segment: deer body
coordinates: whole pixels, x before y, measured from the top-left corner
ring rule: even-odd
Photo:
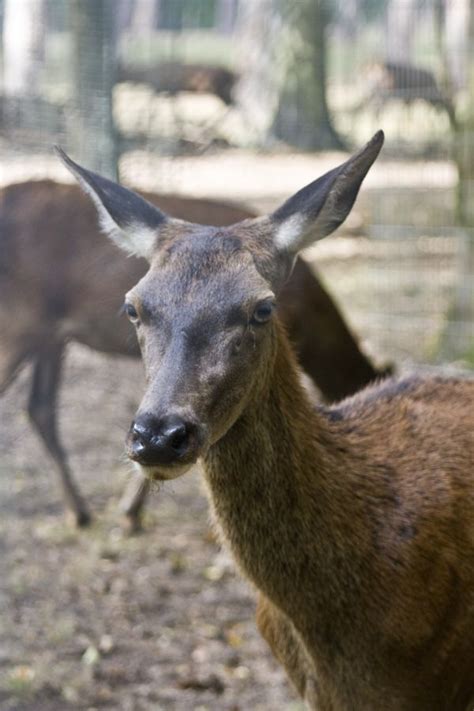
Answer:
[[[137,84],[144,84],[152,88],[157,93],[167,93],[174,95],[183,92],[209,93],[219,97],[225,105],[229,106],[233,104],[233,89],[238,79],[237,75],[224,67],[202,64],[183,64],[179,62],[160,62],[157,66],[143,67],[123,66],[119,67],[118,76],[118,82],[129,82]]]
[[[474,472],[473,460],[474,382],[408,380],[376,386],[330,410],[312,408],[299,384],[283,333],[271,378],[227,435],[211,448],[203,463],[216,523],[240,567],[260,592],[257,619],[260,630],[311,708],[321,710],[466,711],[474,697]],[[440,471],[438,446],[440,438],[448,441],[443,453],[445,467]],[[455,418],[461,418],[467,427],[459,432]],[[292,633],[293,644],[288,648],[288,626]],[[301,658],[305,659],[307,670],[302,674]]]
[[[200,457],[216,522],[243,573],[253,582],[259,593],[257,624],[303,699],[316,711],[472,711],[474,691],[474,381],[413,378],[379,385],[331,408],[314,408],[300,385],[295,359],[273,306],[299,249],[333,231],[349,213],[362,181],[381,148],[383,136],[380,132],[358,154],[300,191],[269,217],[246,221],[222,230],[181,223],[155,212],[128,191],[75,164],[63,154],[63,159],[96,203],[104,230],[126,249],[139,250],[151,262],[148,273],[126,296],[126,312],[136,327],[147,374],[147,389],[128,434],[127,453],[151,480],[167,480],[183,475]]]

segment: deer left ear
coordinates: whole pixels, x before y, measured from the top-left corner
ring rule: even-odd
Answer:
[[[379,153],[384,141],[383,131],[379,131],[373,137],[361,150],[344,163],[324,175],[295,194],[270,216],[273,235],[273,243],[279,252],[290,256],[334,231],[347,217],[354,203],[363,180]]]
[[[160,230],[171,220],[168,216],[136,193],[112,181],[82,167],[76,163],[60,148],[55,146],[56,153],[70,171],[76,178],[83,189],[92,199],[97,207],[100,224],[104,232],[121,248],[130,254],[150,259],[156,246]]]

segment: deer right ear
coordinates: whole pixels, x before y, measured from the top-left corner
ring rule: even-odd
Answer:
[[[82,167],[76,163],[59,147],[55,146],[55,152],[65,165],[75,177],[83,189],[93,200],[97,208],[101,227],[118,246],[130,254],[150,259],[154,251],[161,228],[171,220],[168,216],[136,193],[112,181]]]
[[[352,208],[362,182],[379,153],[385,137],[382,131],[378,131],[364,147],[345,162],[297,192],[270,216],[273,234],[273,243],[279,252],[293,258],[298,251],[333,232],[346,218]]]

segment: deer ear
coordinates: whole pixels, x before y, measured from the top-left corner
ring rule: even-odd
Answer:
[[[373,137],[361,150],[340,166],[332,170],[299,191],[288,200],[269,217],[273,227],[273,242],[278,251],[294,256],[298,251],[333,232],[347,217],[354,203],[363,180],[379,153],[384,141],[383,131],[379,131]]]
[[[82,167],[77,164],[59,147],[55,146],[55,152],[78,181],[81,186],[94,202],[97,208],[101,227],[118,246],[130,254],[150,259],[156,245],[160,229],[170,220],[167,215],[134,192],[112,181]]]

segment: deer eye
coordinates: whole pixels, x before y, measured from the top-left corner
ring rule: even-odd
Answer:
[[[139,318],[138,314],[134,306],[130,303],[125,303],[124,306],[124,310],[127,316],[131,322],[136,322],[140,319]]]
[[[275,305],[272,301],[267,300],[257,304],[253,313],[252,322],[257,324],[261,324],[265,323],[269,321],[272,315]]]

